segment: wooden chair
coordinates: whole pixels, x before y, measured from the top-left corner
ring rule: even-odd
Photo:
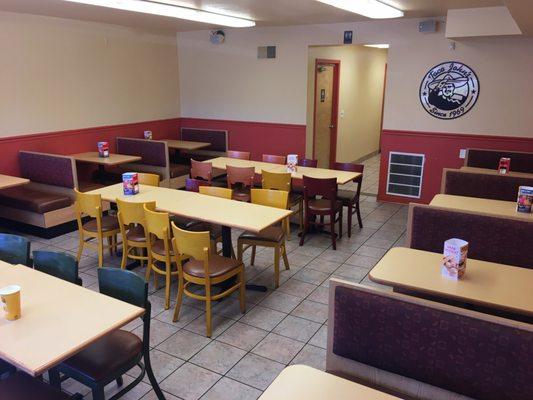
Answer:
[[[33,378],[22,372],[17,372],[4,379],[0,379],[0,398],[7,400],[67,400],[72,399],[77,400],[81,400],[84,398],[79,393],[71,396],[47,384],[43,381],[37,378]]]
[[[228,158],[233,158],[246,160],[250,160],[251,156],[251,152],[241,151],[228,150],[226,154]]]
[[[363,175],[359,176],[352,181],[358,184],[356,191],[342,190],[337,190],[337,198],[342,201],[343,205],[348,208],[348,237],[351,237],[352,219],[353,214],[357,213],[358,222],[361,229],[363,225],[361,216],[359,203],[363,177]],[[335,162],[333,168],[337,170],[363,173],[364,169],[364,164],[348,163],[343,163]]]
[[[82,281],[78,274],[78,262],[74,257],[68,254],[59,252],[39,250],[32,253],[34,269],[56,277],[77,285],[82,285]]]
[[[168,213],[152,211],[144,204],[145,220],[145,227],[148,237],[147,243],[148,247],[148,264],[145,275],[146,282],[150,277],[150,273],[154,271],[154,283],[158,288],[158,275],[165,276],[165,309],[170,309],[170,289],[172,276],[178,275],[178,269],[172,270],[173,258],[174,255],[171,244],[170,231],[170,222]]]
[[[13,264],[22,264],[30,267],[30,241],[24,237],[10,234],[0,233],[0,260]]]
[[[224,198],[228,199],[232,199],[233,194],[233,190],[231,189],[218,187],[208,186],[200,186],[199,189],[199,193],[202,194],[207,195]]]
[[[185,189],[186,191],[195,192],[199,193],[199,188],[202,186],[212,186],[209,182],[202,180],[190,178],[186,178],[185,185]]]
[[[277,164],[281,164],[285,165],[286,163],[286,156],[275,155],[267,154],[263,154],[262,157],[262,161],[264,162]]]
[[[155,201],[143,203],[131,202],[117,199],[118,212],[117,214],[123,243],[123,247],[121,265],[122,270],[126,268],[127,260],[130,259],[139,261],[142,266],[145,260],[148,264],[148,245],[146,236],[145,217],[144,205],[150,210],[155,212]]]
[[[213,253],[209,232],[194,232],[183,230],[172,224],[173,237],[172,242],[174,250],[176,264],[179,270],[178,280],[179,282],[177,300],[173,318],[174,322],[178,321],[183,294],[206,303],[206,337],[212,337],[212,323],[211,308],[212,302],[228,296],[236,290],[240,290],[240,311],[245,314],[245,285],[244,266],[242,262],[235,259],[223,257]],[[224,286],[223,292],[216,294],[212,293],[212,286],[228,281],[234,277],[238,278],[228,286]],[[191,283],[205,287],[205,295],[199,294],[189,291],[188,287]]]
[[[306,233],[309,231],[309,226],[313,225],[319,228],[325,227],[324,217],[329,216],[330,233],[332,241],[332,247],[336,251],[336,239],[342,237],[342,214],[343,206],[341,201],[337,199],[337,178],[319,179],[310,177],[303,175],[304,195],[304,208],[305,212],[304,227],[300,241],[300,246],[303,245]],[[335,223],[339,222],[339,234],[335,234]],[[316,221],[316,217],[320,218],[319,222]]]
[[[160,176],[156,174],[148,173],[138,173],[138,183],[143,185],[152,186],[158,187],[160,182]]]
[[[226,165],[228,189],[229,188],[233,190],[233,200],[248,202],[250,201],[250,190],[254,185],[255,167],[238,167]]]
[[[104,387],[115,380],[119,386],[123,385],[123,375],[135,367],[140,368],[140,374],[127,385],[108,400],[112,400],[120,398],[142,381],[146,373],[158,399],[165,399],[158,385],[152,370],[149,351],[151,312],[151,305],[148,299],[148,283],[131,271],[114,268],[102,268],[97,271],[100,293],[145,309],[144,314],[140,317],[143,322],[143,328],[142,339],[134,333],[117,328],[49,371],[50,381],[57,388],[61,387],[60,372],[92,389],[92,400],[105,400]],[[35,399],[41,399],[38,395]]]
[[[299,159],[298,164],[299,166],[306,167],[317,168],[318,164],[318,160],[317,159],[313,159],[303,158],[304,159]]]
[[[117,218],[112,216],[102,214],[101,194],[83,193],[74,188],[76,195],[75,207],[79,233],[79,246],[77,256],[77,261],[79,262],[85,246],[97,250],[98,256],[98,266],[103,267],[103,253],[104,249],[109,249],[111,256],[113,253],[113,248],[116,252],[119,243],[117,243],[117,235],[120,231]],[[88,216],[92,219],[85,223],[81,220],[84,216]],[[104,239],[107,239],[109,245],[104,245]],[[96,240],[96,243],[91,242],[92,238]]]
[[[258,233],[246,231],[239,236],[238,243],[238,260],[242,260],[244,251],[251,247],[252,251],[250,264],[253,265],[255,261],[256,246],[270,247],[274,248],[275,287],[279,288],[279,276],[280,254],[283,258],[285,268],[289,270],[289,264],[285,244],[286,233],[282,223],[280,226],[271,226]],[[281,190],[257,189],[252,189],[251,193],[252,197],[252,203],[276,208],[287,209],[288,203],[288,192]]]
[[[297,205],[298,209],[294,212],[300,216],[299,217],[300,230],[303,230],[303,197],[301,194],[292,192],[292,180],[291,173],[276,173],[263,170],[262,173],[262,189],[281,190],[289,192],[288,205],[289,209]],[[290,216],[287,219],[287,228],[286,226],[288,240],[290,240]]]
[[[211,183],[213,176],[213,168],[211,162],[205,162],[197,161],[191,158],[191,163],[190,178],[195,179],[200,179]]]

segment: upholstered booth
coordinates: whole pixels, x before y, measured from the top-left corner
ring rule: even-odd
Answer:
[[[198,150],[182,151],[181,153],[184,157],[193,158],[199,161],[207,160],[213,158],[225,156],[228,148],[228,140],[227,136],[228,132],[224,130],[201,129],[185,128],[181,128],[181,140],[210,143],[210,146]]]
[[[530,364],[533,357],[533,325],[510,320],[417,298],[344,281],[332,279],[329,286],[329,308],[326,371],[407,399],[434,400],[462,400],[473,399],[496,400],[524,400],[533,398],[533,369]]]
[[[519,152],[498,150],[480,149],[468,149],[465,160],[465,166],[472,167],[492,169],[497,170],[499,165],[499,158],[506,157],[511,159],[510,170],[514,172],[518,172],[533,173],[533,153]]]
[[[533,186],[533,179],[526,177],[493,175],[453,169],[444,169],[443,172],[441,187],[441,193],[453,195],[509,201],[516,201],[519,186]]]

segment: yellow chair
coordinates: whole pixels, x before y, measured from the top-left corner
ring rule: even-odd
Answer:
[[[160,178],[159,175],[155,174],[147,173],[138,173],[138,183],[144,185],[150,186],[154,186],[158,187],[160,182]]]
[[[285,243],[286,233],[281,223],[281,226],[274,225],[267,228],[258,233],[246,231],[239,236],[238,243],[238,260],[242,262],[243,252],[252,246],[251,265],[253,265],[255,260],[256,246],[270,247],[274,249],[275,287],[279,288],[279,278],[280,274],[279,270],[280,258],[280,254],[283,258],[285,268],[289,270],[289,265]],[[287,209],[288,201],[288,192],[280,190],[258,189],[251,189],[251,203],[283,209]]]
[[[292,192],[292,185],[291,187],[292,180],[291,173],[277,173],[262,170],[262,188],[264,189],[281,190],[289,192],[288,205],[288,210],[297,205],[298,209],[293,213],[298,214],[299,218],[300,231],[302,231],[304,222],[303,201],[303,197],[300,193]],[[290,216],[287,219],[287,240],[290,240]]]
[[[171,277],[178,275],[178,269],[172,270],[173,259],[174,255],[172,248],[170,234],[170,222],[168,213],[152,211],[145,205],[143,206],[145,215],[145,226],[148,237],[147,246],[148,244],[148,265],[146,270],[145,279],[148,281],[150,277],[150,272],[154,271],[154,282],[157,289],[158,281],[158,275],[163,275],[165,278],[165,309],[170,308],[170,293]],[[161,264],[165,265],[163,270]]]
[[[181,306],[184,294],[192,298],[206,302],[206,337],[212,337],[212,319],[211,308],[212,302],[227,296],[239,289],[240,306],[241,312],[245,314],[245,285],[244,266],[242,262],[234,259],[221,256],[212,253],[210,236],[208,231],[202,232],[193,232],[180,229],[172,222],[173,237],[172,241],[175,257],[175,261],[179,271],[177,300],[174,312],[173,321],[178,321]],[[229,287],[225,287],[221,293],[212,294],[212,286],[226,281],[237,276],[236,282]],[[199,294],[189,291],[188,287],[190,283],[205,286],[205,295]]]
[[[118,244],[117,239],[117,235],[120,231],[117,218],[107,215],[103,216],[102,209],[101,195],[84,193],[74,189],[76,194],[75,209],[79,233],[79,245],[77,257],[79,263],[84,247],[86,246],[97,250],[98,256],[98,266],[103,267],[103,253],[104,249],[109,249],[111,256],[113,253],[113,249],[117,251]],[[83,223],[82,218],[88,215],[91,219],[87,222]],[[104,243],[104,238],[109,242],[106,246]],[[92,238],[96,240],[96,243],[91,242]]]
[[[220,187],[212,186],[200,186],[199,189],[199,193],[202,194],[207,195],[224,198],[228,199],[232,199],[232,195],[233,193],[232,189]]]
[[[144,205],[150,210],[155,212],[155,201],[143,203],[130,202],[118,199],[116,201],[118,208],[118,218],[123,244],[123,251],[121,264],[121,268],[125,269],[128,258],[134,260],[139,260],[142,266],[144,261],[148,261],[148,247],[146,235]],[[146,255],[143,254],[146,249]]]

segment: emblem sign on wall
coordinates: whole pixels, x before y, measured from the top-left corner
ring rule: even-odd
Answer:
[[[474,71],[469,67],[461,62],[449,61],[435,66],[428,71],[421,82],[420,89],[420,100],[424,108],[428,113],[436,118],[449,120],[463,116],[474,107],[479,95],[479,84],[478,79]]]

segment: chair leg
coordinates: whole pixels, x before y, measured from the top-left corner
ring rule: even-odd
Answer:
[[[52,386],[59,390],[61,390],[61,380],[59,371],[55,368],[53,368],[48,371],[48,374],[51,387]]]
[[[124,240],[123,247],[122,257],[121,264],[121,269],[125,269],[127,261],[127,255],[129,250],[126,242]],[[142,262],[141,265],[142,267]]]
[[[104,389],[104,387],[102,386],[97,386],[92,389],[92,399],[95,400],[105,400]]]
[[[116,379],[117,386],[122,386],[124,382],[123,381],[123,377],[121,376]]]
[[[104,238],[101,236],[100,236],[96,239],[98,239],[98,265],[99,267],[103,267],[103,248],[104,244],[103,242]]]
[[[352,221],[353,209],[353,205],[350,203],[348,206],[348,236],[350,239],[351,235]]]
[[[331,235],[332,243],[333,250],[336,250],[336,242],[335,223],[335,214],[331,214],[330,217],[330,231]]]
[[[289,270],[290,268],[288,259],[286,249],[285,243],[283,243],[281,247],[281,254],[282,254],[285,267],[286,270]]]
[[[363,228],[363,225],[360,210],[359,204],[359,200],[358,199],[356,206],[356,210],[359,226],[361,228]]]
[[[150,274],[152,270],[152,261],[150,255],[148,260],[146,269],[145,274],[145,281],[149,282],[150,278]],[[154,280],[154,285],[155,283],[155,278]]]
[[[183,278],[184,277],[178,276],[178,293],[177,293],[175,309],[174,308],[173,322],[177,322],[179,319],[180,310],[183,298],[184,287],[184,283]]]
[[[108,244],[109,248],[109,253],[111,257],[113,254],[113,236],[108,236],[107,239]]]
[[[237,245],[237,260],[242,263],[243,255],[243,243],[238,240]]]
[[[79,245],[76,259],[77,259],[78,263],[80,261],[83,250],[83,249],[85,242],[82,234],[80,231],[79,236]]]
[[[209,282],[207,282],[206,285],[206,335],[209,339],[212,335],[212,325],[211,304],[211,286]]]
[[[253,266],[255,261],[256,251],[256,247],[254,244],[252,247],[251,258],[250,266],[251,265]]]
[[[240,309],[242,313],[246,313],[245,296],[246,291],[245,284],[246,284],[245,279],[245,275],[244,266],[242,266],[242,270],[239,274],[241,284],[239,290]]]
[[[287,217],[285,221],[286,227],[286,232],[287,240],[290,240],[290,217],[291,216]]]
[[[339,214],[339,239],[342,238],[342,234],[343,218],[343,208],[341,207]]]
[[[280,274],[279,268],[280,260],[280,246],[276,245],[274,249],[275,249],[274,259],[275,279],[275,288],[279,288]]]
[[[299,203],[299,219],[300,231],[302,231],[304,227],[304,212],[303,201],[302,199]]]
[[[171,264],[168,260],[166,263],[165,274],[165,310],[169,309],[170,307],[170,295],[171,275]]]
[[[304,218],[304,227],[301,233],[300,241],[299,246],[303,246],[305,238],[305,236],[308,230],[309,225],[308,216],[306,217],[308,218]]]

